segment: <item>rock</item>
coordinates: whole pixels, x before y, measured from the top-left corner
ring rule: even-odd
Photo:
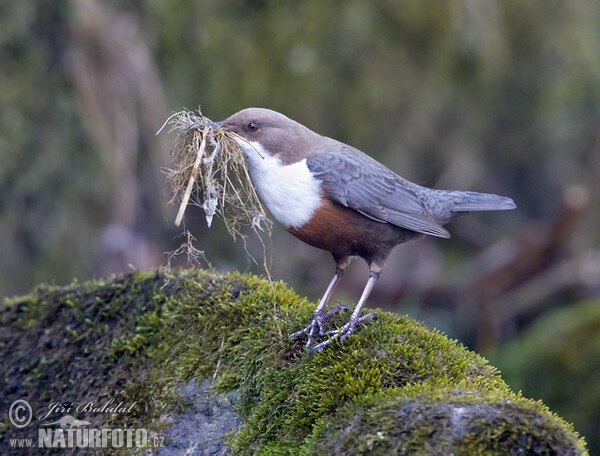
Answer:
[[[134,272],[113,278],[62,287],[40,286],[27,296],[7,300],[0,310],[3,390],[0,407],[6,411],[16,399],[26,400],[33,408],[32,424],[19,430],[9,423],[1,428],[3,443],[15,438],[34,438],[49,423],[68,413],[76,419],[90,422],[89,429],[121,429],[148,433],[147,453],[157,454],[266,454],[541,454],[570,455],[586,454],[584,441],[562,420],[540,403],[513,393],[486,360],[436,331],[405,317],[380,310],[378,319],[362,326],[343,343],[335,342],[322,352],[310,356],[303,351],[303,340],[290,341],[289,334],[307,325],[314,307],[280,283],[272,283],[252,275],[220,274],[214,271],[185,270],[174,273],[163,270]],[[341,325],[345,315],[336,315],[328,324]]]
[[[215,393],[207,379],[199,387],[193,379],[180,389],[189,405],[186,412],[173,418],[173,422],[164,433],[165,441],[165,446],[158,449],[157,454],[161,456],[198,455],[223,455],[231,453],[231,447],[225,443],[224,435],[239,428],[241,424],[239,416],[234,410],[238,395],[236,391],[221,394]]]
[[[573,303],[549,312],[523,331],[514,340],[507,344],[496,354],[495,361],[501,369],[506,380],[512,387],[542,400],[563,416],[573,422],[586,437],[590,453],[600,455],[600,396],[598,392],[598,382],[589,379],[600,378],[600,301],[596,299]]]

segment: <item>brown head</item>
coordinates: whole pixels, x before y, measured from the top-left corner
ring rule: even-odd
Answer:
[[[283,165],[295,163],[314,154],[321,142],[329,140],[297,122],[278,112],[263,108],[246,108],[234,114],[220,123],[222,127],[236,134],[250,144],[257,143],[261,145],[263,150],[267,152],[272,156],[277,156]]]

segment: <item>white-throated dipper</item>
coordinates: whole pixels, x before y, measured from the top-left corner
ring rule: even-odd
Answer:
[[[358,302],[347,323],[337,330],[328,332],[329,338],[313,347],[313,351],[321,350],[333,340],[341,336],[341,340],[352,333],[357,325],[369,320],[373,314],[361,315],[361,310],[381,272],[386,258],[394,246],[424,235],[446,238],[451,237],[443,225],[469,211],[509,210],[516,207],[511,198],[490,194],[460,191],[433,190],[410,182],[359,150],[336,140],[320,135],[280,113],[265,108],[247,108],[216,124],[236,134],[235,139],[243,151],[252,181],[259,196],[272,214],[289,232],[309,245],[329,251],[336,262],[335,274],[316,309],[312,320],[306,328],[291,335],[292,339],[308,334],[306,348],[310,349],[317,334],[324,336],[323,321],[328,315],[323,310],[353,256],[362,257],[369,265],[369,278]]]

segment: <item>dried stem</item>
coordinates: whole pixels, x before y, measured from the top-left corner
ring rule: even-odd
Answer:
[[[204,153],[206,142],[206,128],[205,128],[202,136],[202,140],[199,148],[196,155],[196,159],[194,163],[186,189],[181,202],[177,216],[175,222],[175,226],[180,226],[182,220],[190,197],[191,195],[196,176]]]
[[[172,150],[173,162],[173,169],[167,170],[167,180],[170,184],[173,192],[171,202],[180,201],[175,223],[178,227],[183,219],[188,203],[203,207],[209,227],[216,212],[223,218],[228,231],[234,239],[238,236],[245,240],[246,236],[242,232],[243,227],[250,227],[258,236],[265,252],[265,243],[261,235],[266,233],[269,237],[271,224],[253,186],[241,149],[235,141],[236,135],[218,126],[200,113],[184,110],[169,117],[159,132],[169,124],[177,136]],[[265,268],[267,263],[265,254]]]

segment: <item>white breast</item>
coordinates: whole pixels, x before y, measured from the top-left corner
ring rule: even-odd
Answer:
[[[275,218],[286,227],[300,227],[310,220],[315,211],[320,207],[321,199],[320,181],[313,176],[306,164],[306,159],[290,165],[283,165],[277,156],[273,156],[263,149],[259,143],[236,139],[238,143],[242,148],[246,157],[252,181],[260,198]]]

